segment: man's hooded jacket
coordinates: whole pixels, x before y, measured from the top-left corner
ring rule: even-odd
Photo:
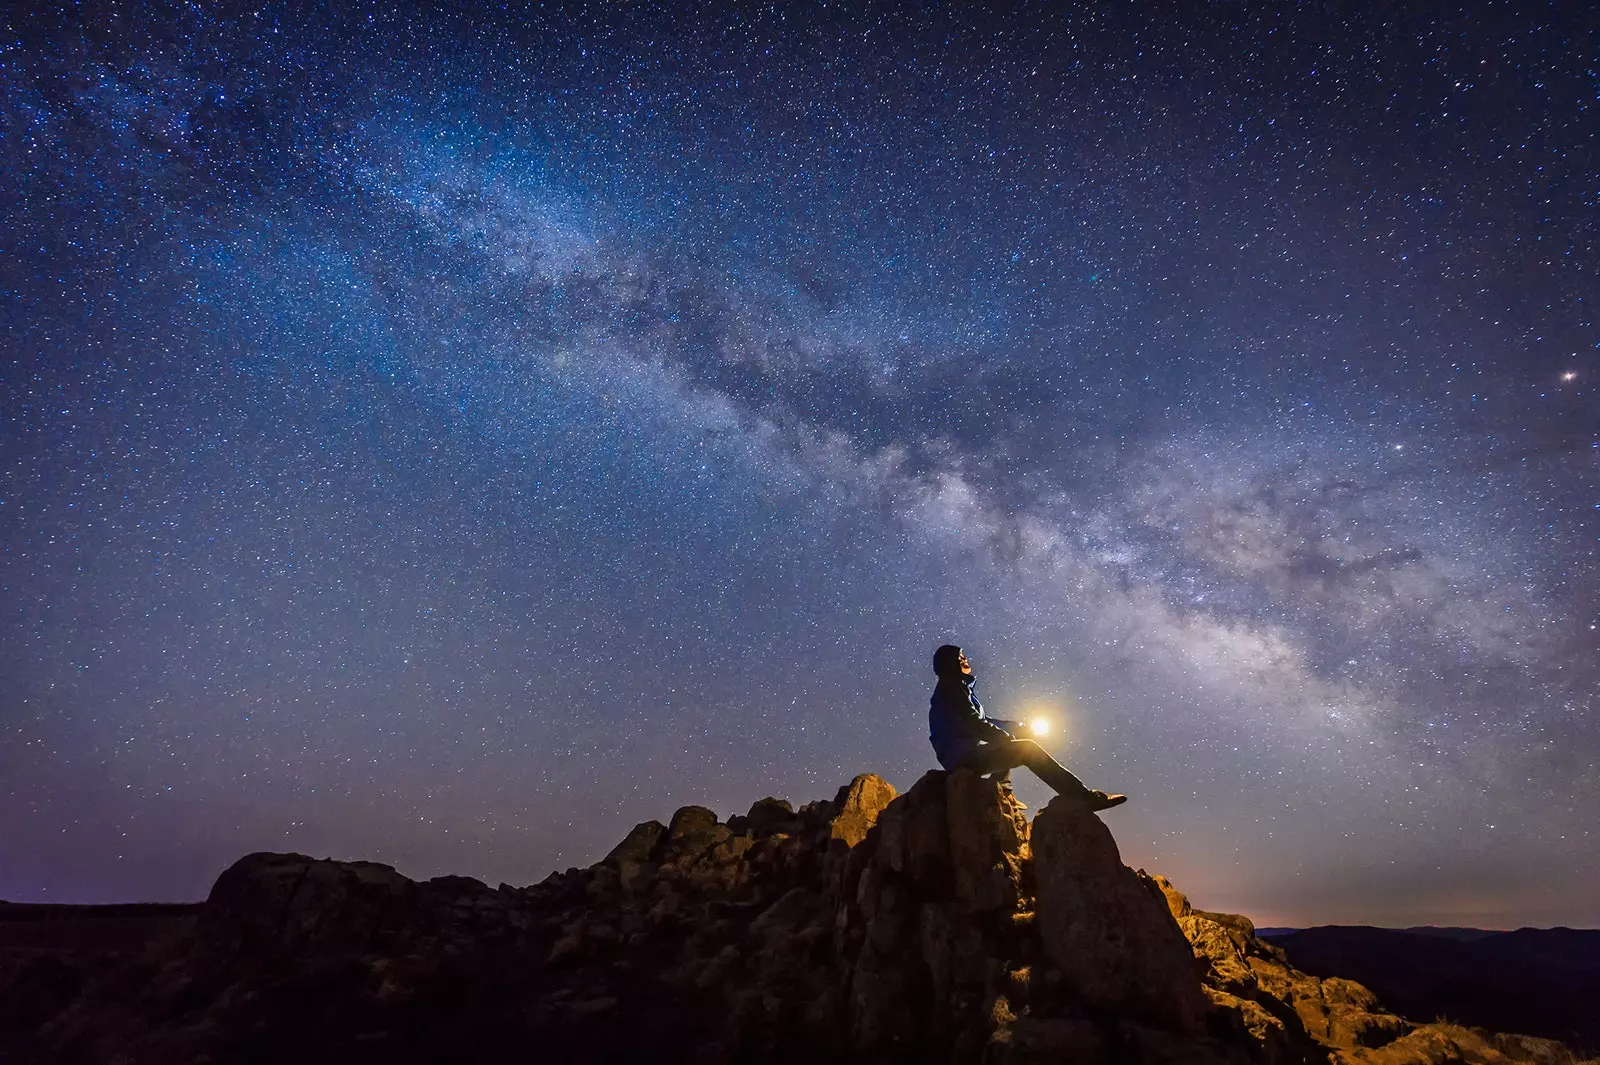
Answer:
[[[954,769],[974,750],[984,743],[1006,741],[1013,738],[1002,726],[1015,724],[987,718],[974,691],[975,678],[969,674],[949,673],[940,677],[930,700],[930,739],[939,762],[946,769]]]

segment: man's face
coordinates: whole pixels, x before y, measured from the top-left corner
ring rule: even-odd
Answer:
[[[960,672],[964,675],[971,675],[973,671],[970,663],[965,653],[959,654],[959,664]]]

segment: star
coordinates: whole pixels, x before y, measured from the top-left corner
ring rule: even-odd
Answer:
[[[300,849],[520,884],[601,856],[633,825],[693,802],[736,813],[767,794],[805,803],[868,769],[908,787],[933,764],[926,723],[933,648],[957,642],[983,663],[985,702],[998,716],[1071,705],[1044,741],[1075,773],[1132,797],[1125,859],[1156,867],[1215,907],[1298,922],[1596,924],[1600,854],[1573,845],[1600,817],[1593,610],[1597,476],[1582,388],[1592,333],[1600,260],[1590,243],[1549,255],[1550,236],[1590,225],[1592,189],[1546,180],[1549,160],[1589,158],[1579,16],[1494,9],[1441,33],[1424,15],[1305,4],[1264,22],[1203,4],[1156,23],[1133,10],[968,14],[899,4],[732,12],[573,5],[363,14],[186,7],[147,16],[132,36],[110,5],[63,5],[6,46],[0,276],[7,303],[0,437],[0,798],[9,814],[0,898],[112,901],[203,897],[220,868],[252,849]],[[1481,106],[1448,110],[1425,84],[1471,86]]]

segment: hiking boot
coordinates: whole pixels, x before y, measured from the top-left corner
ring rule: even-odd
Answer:
[[[1128,797],[1124,794],[1111,794],[1098,790],[1091,790],[1088,796],[1090,810],[1096,812],[1118,806],[1126,802]]]

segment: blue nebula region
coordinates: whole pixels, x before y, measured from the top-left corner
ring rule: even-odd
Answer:
[[[1600,925],[1600,575],[1600,369],[1599,30],[1580,5],[1418,11],[1342,5],[1023,6],[884,4],[235,5],[95,3],[18,8],[0,31],[0,898],[89,902],[196,898],[241,853],[290,850],[521,884],[600,857],[634,823],[695,802],[732,814],[768,793],[808,801],[869,770],[905,788],[933,764],[925,717],[937,644],[965,646],[992,714],[1050,720],[1049,748],[1091,785],[1133,796],[1107,815],[1129,863],[1169,875],[1202,905],[1278,924]],[[1018,794],[1036,809],[1049,795],[1019,772]]]

